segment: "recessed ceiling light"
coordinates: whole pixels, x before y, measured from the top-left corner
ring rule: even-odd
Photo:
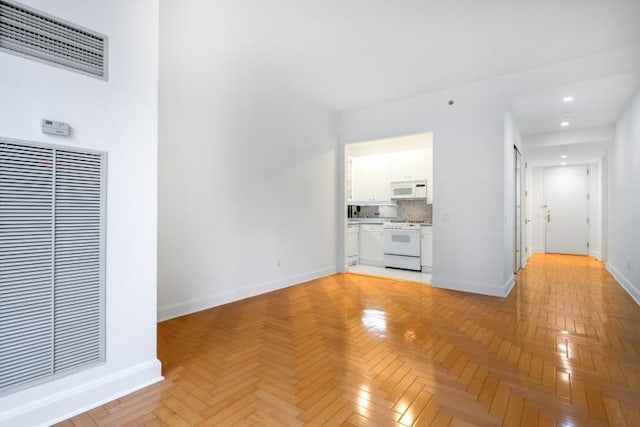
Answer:
[[[559,157],[562,159],[566,159],[567,157],[567,155],[564,155],[564,154]]]
[[[564,165],[568,164],[565,162],[561,162],[560,165],[564,166]]]
[[[562,121],[560,125],[563,127],[566,127],[570,125],[570,122],[566,121]]]
[[[564,97],[563,98],[563,102],[568,103],[572,102],[574,100],[573,96],[566,96]]]

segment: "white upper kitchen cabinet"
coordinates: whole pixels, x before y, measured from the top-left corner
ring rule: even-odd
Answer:
[[[421,180],[427,178],[427,155],[426,150],[415,150],[409,151],[398,152],[390,154],[391,172],[391,181],[416,180]]]
[[[352,197],[351,201],[356,202],[388,202],[391,200],[390,187],[390,161],[388,155],[370,155],[372,156],[353,157],[351,165],[351,179]]]

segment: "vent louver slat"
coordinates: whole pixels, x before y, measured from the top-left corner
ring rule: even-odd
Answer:
[[[53,258],[51,224],[53,212],[52,200],[53,194],[53,152],[49,149],[24,149],[19,146],[0,143],[0,239],[0,366],[7,370],[0,376],[0,389],[17,384],[26,379],[37,379],[51,373],[52,297],[53,289],[52,264]],[[11,229],[8,219],[22,211],[29,212],[32,204],[47,207],[38,215],[23,215],[19,217],[22,230],[21,237],[17,243],[14,234],[7,233]],[[24,170],[37,170],[39,196],[34,198],[30,181],[24,181],[27,185],[21,186],[19,181],[13,179],[14,174]],[[35,279],[33,268],[41,265],[46,268],[38,276],[41,285],[43,280],[47,286],[33,286]],[[16,300],[14,294],[24,290],[24,297]],[[24,250],[27,245],[34,245],[38,250]],[[24,336],[20,340],[10,339],[17,334]],[[47,234],[37,233],[42,229],[49,230]],[[30,330],[30,325],[37,325],[36,331]]]
[[[0,0],[0,49],[13,53],[33,58],[43,62],[62,67],[107,80],[107,40],[105,36],[88,30],[12,1]]]
[[[54,368],[56,372],[80,365],[94,362],[100,360],[100,333],[99,322],[101,305],[100,296],[100,249],[101,229],[99,220],[101,200],[101,156],[93,154],[81,154],[58,150],[56,157],[56,187],[55,230],[56,236],[55,247],[56,265],[55,278],[58,285],[55,289],[55,353]],[[61,194],[82,189],[83,198],[65,197]],[[76,219],[95,218],[96,222],[88,223],[78,222]],[[72,281],[79,276],[86,279],[80,282]]]
[[[103,241],[104,217],[104,155],[20,143],[0,138],[0,396],[9,390],[70,373],[104,360],[104,246]]]

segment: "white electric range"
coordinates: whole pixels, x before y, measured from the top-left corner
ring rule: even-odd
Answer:
[[[420,227],[420,223],[398,222],[389,222],[383,224],[383,241],[384,263],[385,267],[397,268],[420,271],[421,267],[420,256],[421,256]]]

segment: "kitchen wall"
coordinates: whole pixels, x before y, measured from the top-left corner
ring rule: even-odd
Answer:
[[[256,69],[229,48],[230,41],[220,35],[249,24],[241,21],[230,23],[228,14],[220,13],[215,2],[199,2],[191,8],[176,0],[162,0],[160,4],[159,240],[158,317],[164,319],[207,308],[333,273],[336,268],[335,252],[337,114],[298,95],[288,82],[275,80],[267,70]]]
[[[117,398],[160,379],[160,365],[156,357],[157,110],[158,4],[153,0],[125,1],[20,0],[24,4],[106,35],[109,39],[109,81],[101,80],[0,52],[0,135],[10,138],[106,151],[108,155],[106,235],[106,362],[102,365],[43,384],[0,397],[0,426],[48,425],[100,403]],[[40,130],[40,121],[45,118],[69,122],[73,132],[68,138],[43,135]]]
[[[616,136],[608,156],[608,188],[607,197],[608,201],[607,218],[608,235],[607,248],[607,268],[640,305],[640,228],[637,223],[640,216],[640,93],[638,91],[616,126]]]
[[[386,138],[429,131],[433,131],[434,138],[433,219],[433,286],[493,295],[506,295],[513,284],[513,274],[505,272],[505,241],[513,241],[513,218],[509,218],[505,212],[505,178],[508,172],[505,156],[513,154],[512,148],[507,154],[505,147],[505,101],[498,81],[487,81],[344,112],[340,113],[340,139],[342,144]],[[340,247],[338,259],[344,259],[344,248]],[[339,164],[344,165],[343,155]]]

